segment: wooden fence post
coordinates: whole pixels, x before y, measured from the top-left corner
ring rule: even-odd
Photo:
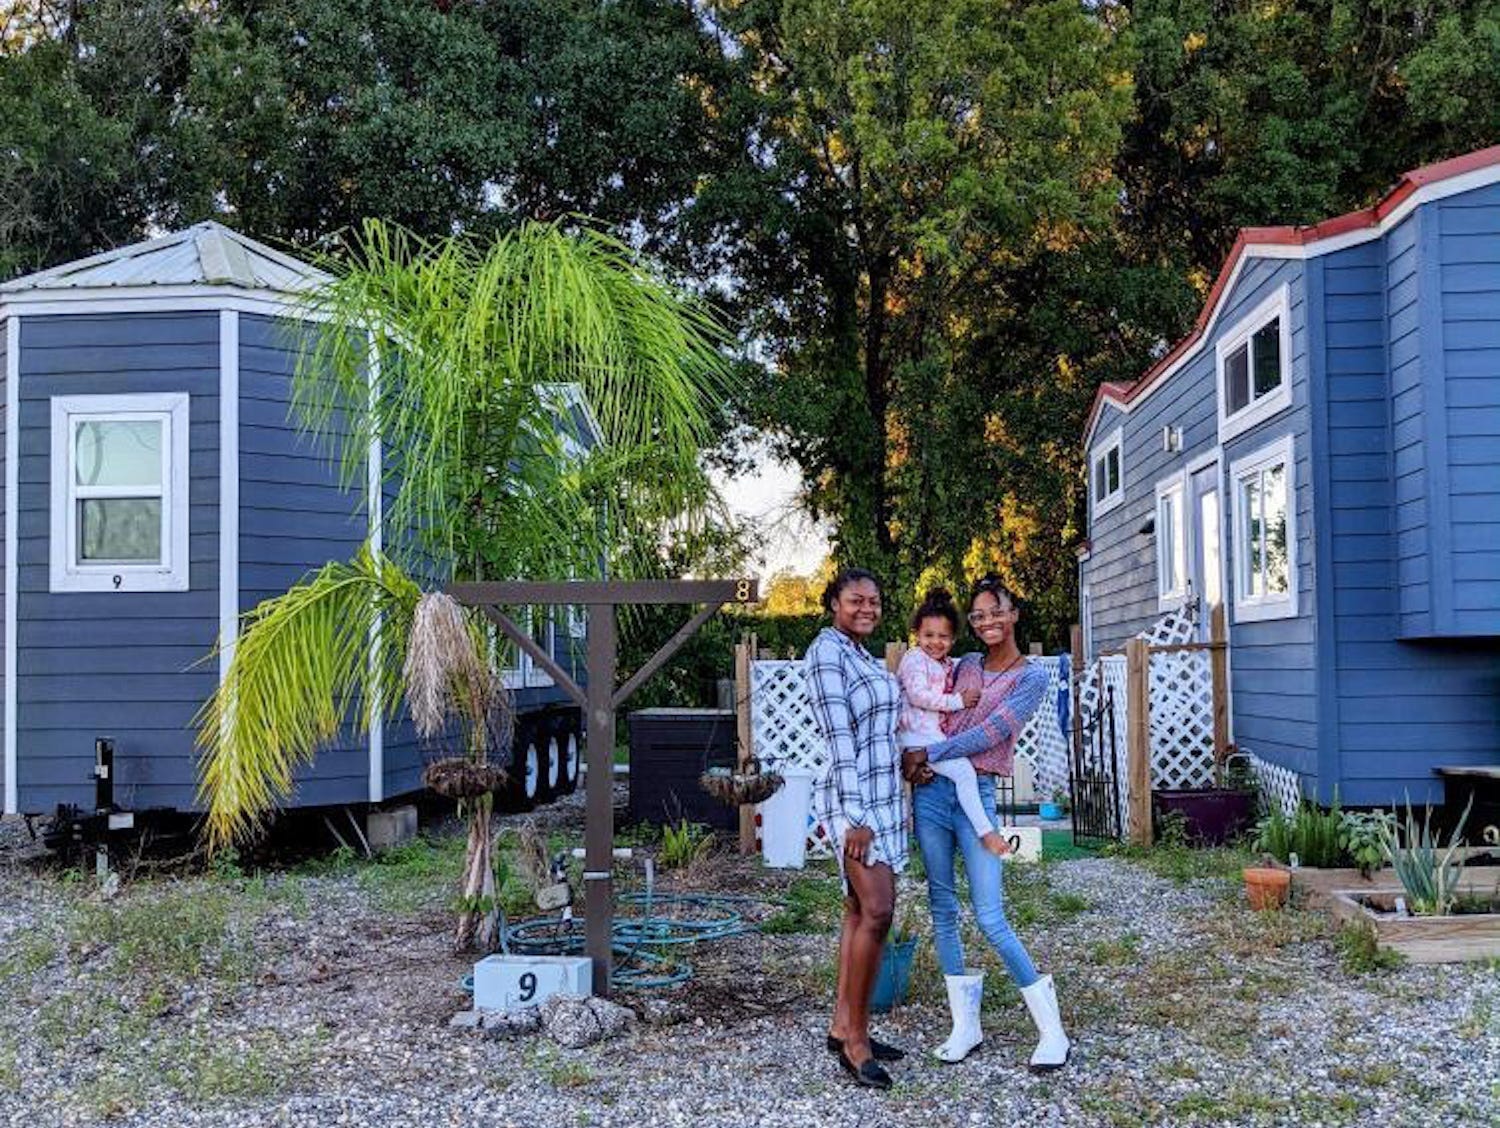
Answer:
[[[740,773],[746,772],[753,758],[751,719],[751,659],[753,642],[742,641],[734,648],[735,676],[735,701],[737,716],[737,766]],[[739,808],[739,846],[741,854],[753,854],[755,849],[755,813],[753,804],[742,804]]]
[[[1150,846],[1153,840],[1151,802],[1150,696],[1149,689],[1150,654],[1149,645],[1144,639],[1132,638],[1126,644],[1127,688],[1127,758],[1129,841],[1135,845]]]
[[[1216,785],[1222,786],[1223,769],[1229,754],[1229,691],[1227,665],[1227,628],[1225,606],[1221,603],[1213,605],[1210,614],[1210,653],[1213,737]]]

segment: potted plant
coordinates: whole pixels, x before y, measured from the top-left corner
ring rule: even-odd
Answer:
[[[1289,870],[1278,865],[1273,857],[1263,854],[1259,865],[1246,867],[1242,870],[1249,907],[1257,911],[1278,909],[1285,905],[1290,889],[1291,875]]]
[[[1257,787],[1248,766],[1248,757],[1239,752],[1231,752],[1221,761],[1215,763],[1214,786],[1188,789],[1161,789],[1152,791],[1153,805],[1158,819],[1174,814],[1180,814],[1187,838],[1206,845],[1220,845],[1238,836],[1250,825],[1257,798]]]
[[[1063,818],[1067,811],[1068,807],[1066,794],[1060,789],[1054,789],[1050,801],[1044,801],[1039,804],[1038,811],[1039,817],[1046,820],[1055,820]]]
[[[893,926],[884,946],[870,1005],[872,1011],[878,1013],[887,1012],[905,1001],[914,960],[922,939],[922,932],[913,924],[909,915],[903,915]]]

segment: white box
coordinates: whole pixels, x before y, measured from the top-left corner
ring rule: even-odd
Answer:
[[[507,1011],[538,1005],[554,994],[592,995],[592,962],[585,957],[547,956],[508,956],[496,954],[476,962],[474,973],[474,1005],[476,1009]]]
[[[1042,834],[1040,826],[1001,826],[997,830],[1007,841],[1013,851],[1004,857],[1006,861],[1031,862],[1040,861],[1042,854]]]

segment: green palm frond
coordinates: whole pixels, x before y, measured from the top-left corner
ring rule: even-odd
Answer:
[[[678,290],[628,246],[591,226],[527,223],[486,245],[460,237],[431,242],[379,221],[366,221],[345,262],[328,263],[337,280],[307,300],[329,330],[304,338],[293,402],[305,427],[336,449],[346,484],[362,482],[371,439],[379,434],[398,493],[383,515],[391,552],[404,560],[407,550],[493,576],[580,574],[621,542],[622,522],[695,513],[706,495],[698,455],[712,437],[711,420],[727,389],[726,331],[705,306]],[[607,441],[605,447],[570,459],[561,456],[557,387],[579,385]],[[608,483],[612,506],[595,506],[598,483]],[[378,367],[377,391],[369,383],[372,358]]]
[[[274,807],[291,793],[293,771],[342,733],[364,733],[368,724],[367,701],[398,701],[407,640],[420,590],[395,564],[366,548],[351,562],[330,563],[283,594],[265,601],[243,617],[240,633],[224,680],[195,718],[200,750],[200,798],[206,802],[210,843],[220,845],[249,834]],[[371,637],[377,637],[377,660],[371,660]]]

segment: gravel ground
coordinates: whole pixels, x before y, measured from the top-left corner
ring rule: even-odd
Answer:
[[[832,990],[833,922],[815,918],[805,932],[745,935],[693,953],[696,976],[622,1039],[572,1052],[538,1040],[508,1041],[447,1025],[467,999],[455,983],[469,965],[451,954],[445,883],[457,867],[457,843],[424,848],[397,865],[329,864],[252,877],[234,872],[138,878],[107,900],[82,876],[41,855],[14,822],[0,827],[0,1125],[250,1126],[255,1125],[981,1125],[1500,1125],[1500,967],[1471,965],[1348,971],[1323,916],[1295,911],[1262,918],[1240,907],[1230,858],[1080,858],[1008,874],[1012,914],[1039,965],[1056,973],[1076,1056],[1065,1073],[1035,1078],[1023,1068],[1032,1037],[1019,997],[998,972],[987,981],[984,1047],[962,1066],[944,1067],[918,1053],[894,1068],[898,1086],[888,1095],[853,1090],[821,1046]],[[753,861],[718,853],[669,879],[692,890],[730,890],[764,898],[814,891],[827,913],[831,875],[766,873]],[[881,1035],[918,1050],[946,1035],[946,1013],[929,943],[914,974],[916,1001],[877,1023]],[[582,811],[576,796],[544,814],[548,830],[576,834]],[[903,881],[905,911],[921,910],[918,884]],[[748,914],[765,921],[777,908],[768,902]]]

